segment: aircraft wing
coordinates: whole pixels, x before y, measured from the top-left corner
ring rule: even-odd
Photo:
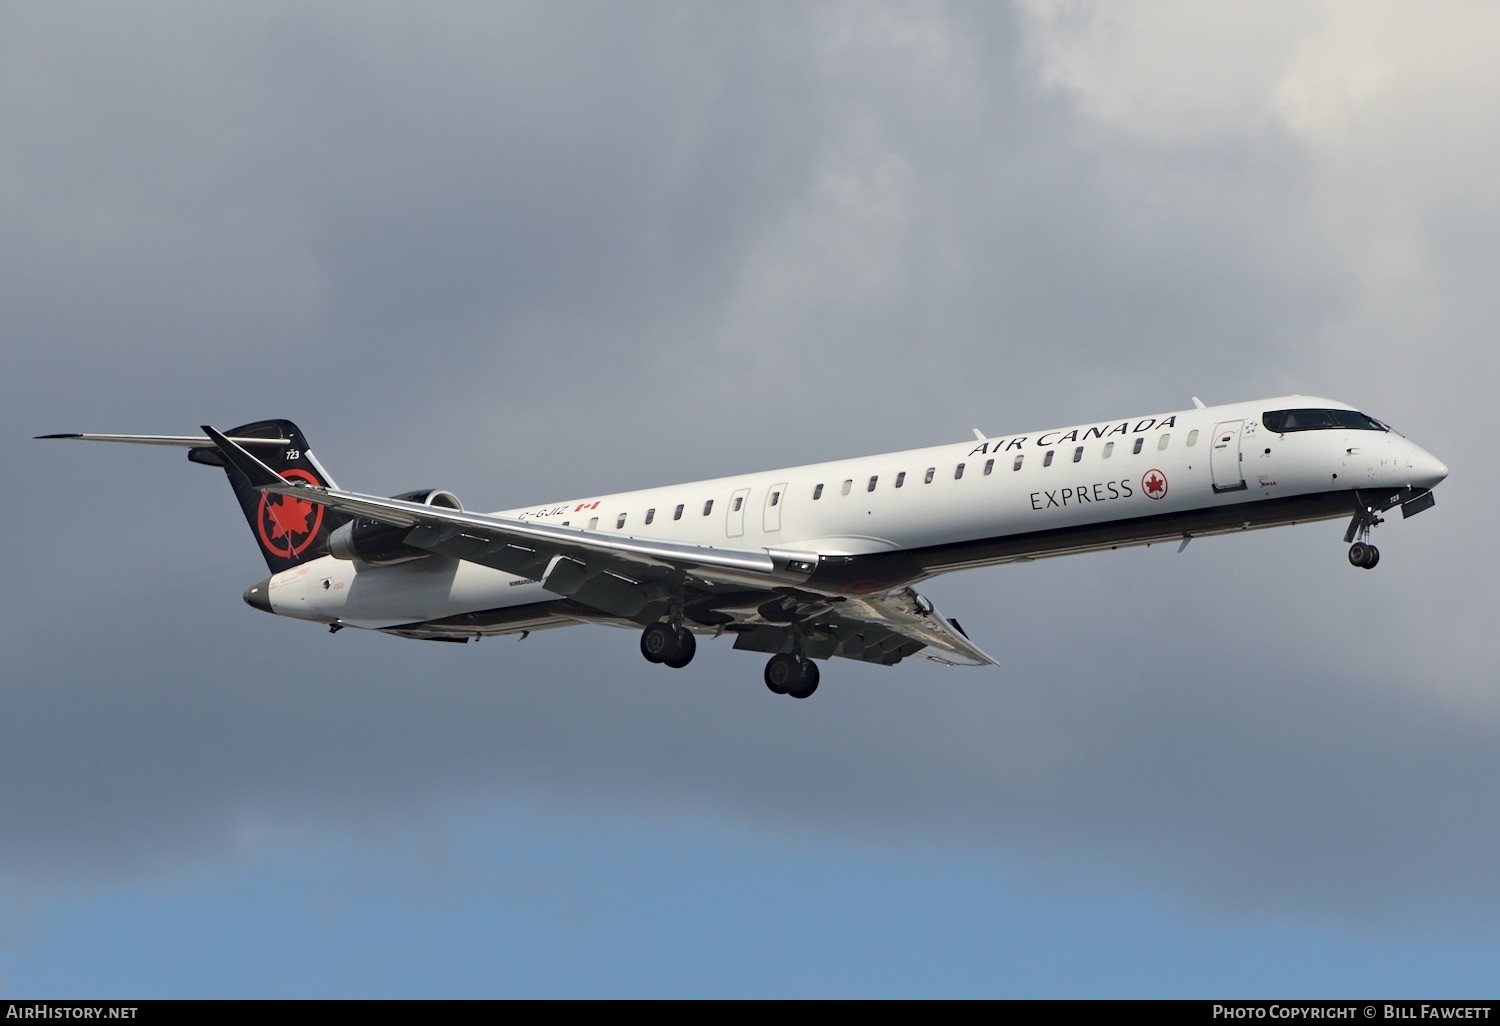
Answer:
[[[205,431],[228,460],[261,491],[294,496],[362,518],[414,529],[404,541],[411,546],[490,565],[514,573],[512,566],[522,562],[529,570],[555,556],[593,556],[603,567],[616,560],[685,568],[706,567],[769,574],[776,564],[766,550],[745,551],[608,534],[426,505],[405,500],[373,496],[286,480],[222,434],[205,425]]]
[[[888,664],[915,653],[948,665],[992,665],[995,661],[971,643],[955,622],[937,615],[930,602],[909,588],[880,595],[819,594],[802,586],[816,565],[816,554],[763,549],[740,550],[589,531],[446,508],[286,480],[224,435],[205,425],[204,430],[225,457],[261,491],[296,497],[367,520],[410,529],[402,541],[410,546],[541,581],[544,587],[599,612],[599,620],[637,619],[651,603],[664,601],[671,588],[693,591],[696,623],[736,634],[736,648],[770,652],[784,651],[794,630],[814,657],[840,656]]]

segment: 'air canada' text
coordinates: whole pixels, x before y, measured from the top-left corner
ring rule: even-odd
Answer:
[[[1055,446],[1067,442],[1074,442],[1105,438],[1116,435],[1140,434],[1153,430],[1164,430],[1175,426],[1175,414],[1161,419],[1144,418],[1135,422],[1124,421],[1117,424],[1104,424],[1059,431],[1049,431],[1038,436],[1030,443],[1037,447]],[[970,452],[970,456],[998,453],[1024,447],[1028,441],[1028,435],[984,441]]]

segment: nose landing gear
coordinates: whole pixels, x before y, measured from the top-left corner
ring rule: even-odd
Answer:
[[[1352,542],[1348,554],[1350,565],[1365,569],[1372,569],[1378,564],[1380,557],[1379,549],[1368,541],[1372,528],[1384,522],[1383,518],[1378,515],[1373,506],[1363,505],[1355,513],[1345,534],[1344,542]]]

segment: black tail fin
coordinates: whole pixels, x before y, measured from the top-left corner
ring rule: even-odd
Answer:
[[[252,487],[244,475],[227,462],[214,446],[193,447],[188,454],[190,461],[224,468],[270,571],[275,573],[328,553],[327,536],[350,518],[295,496],[268,495]],[[312,454],[301,431],[288,420],[264,420],[232,429],[224,434],[237,439],[257,438],[281,440],[276,444],[253,445],[255,456],[286,479],[333,487],[333,481]]]

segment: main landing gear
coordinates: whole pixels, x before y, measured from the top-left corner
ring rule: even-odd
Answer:
[[[686,667],[696,653],[696,641],[692,631],[668,621],[657,621],[645,627],[640,638],[640,651],[648,661],[676,668]],[[820,677],[819,666],[812,660],[801,655],[784,653],[773,656],[765,666],[764,677],[767,688],[774,693],[800,699],[808,698],[817,690]]]
[[[673,668],[686,667],[696,653],[696,641],[692,632],[681,626],[664,621],[658,621],[647,626],[642,633],[640,643],[641,654],[650,662],[663,664]]]
[[[797,699],[809,698],[817,689],[821,671],[812,659],[784,653],[773,656],[768,662],[764,672],[764,678],[767,688],[775,694],[785,694]]]
[[[1378,564],[1380,557],[1379,549],[1368,541],[1372,528],[1384,522],[1372,506],[1362,506],[1354,515],[1346,532],[1344,541],[1352,543],[1347,555],[1351,565],[1365,569],[1372,569]]]

